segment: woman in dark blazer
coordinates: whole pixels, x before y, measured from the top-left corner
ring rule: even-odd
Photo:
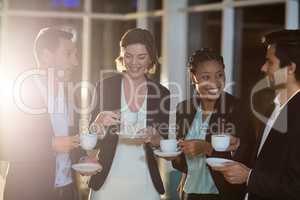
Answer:
[[[158,63],[157,55],[153,37],[147,30],[139,29],[133,29],[126,32],[123,36],[120,43],[120,56],[116,61],[126,69],[123,73],[114,74],[110,77],[100,81],[97,86],[96,91],[96,106],[93,112],[92,117],[95,124],[105,129],[105,136],[100,141],[98,145],[100,152],[98,156],[99,163],[103,166],[103,170],[95,175],[92,176],[89,185],[91,189],[90,199],[96,200],[105,199],[117,200],[122,199],[139,199],[160,200],[160,195],[165,191],[163,185],[155,158],[151,146],[159,144],[160,136],[168,133],[169,113],[170,100],[169,99],[169,91],[164,87],[158,83],[151,80],[147,77],[148,71]],[[128,139],[126,135],[135,136],[136,131],[141,132],[146,134],[146,138]],[[136,122],[131,130],[124,129],[124,124],[133,120],[130,118],[135,118]]]
[[[192,81],[195,85],[196,93],[193,97],[178,104],[176,116],[177,136],[180,140],[179,144],[183,152],[180,156],[174,159],[172,163],[175,168],[186,174],[186,178],[183,188],[185,199],[191,200],[195,199],[200,200],[209,200],[222,199],[231,200],[242,199],[245,188],[241,185],[229,185],[220,174],[213,171],[205,163],[207,157],[220,157],[230,159],[238,160],[248,165],[250,164],[252,149],[255,142],[255,136],[248,133],[250,127],[246,127],[247,122],[241,114],[247,114],[239,109],[239,101],[231,95],[223,91],[225,83],[225,78],[223,58],[219,55],[209,49],[201,49],[193,54],[190,59],[189,66]],[[211,143],[211,134],[225,133],[230,134],[231,140],[230,146],[226,152],[217,152],[213,150]]]

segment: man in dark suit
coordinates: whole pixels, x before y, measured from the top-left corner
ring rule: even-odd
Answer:
[[[78,199],[74,177],[71,168],[72,161],[74,156],[72,155],[79,145],[79,140],[78,136],[73,136],[76,132],[72,130],[75,124],[70,118],[72,114],[72,108],[68,103],[66,94],[66,88],[61,86],[69,86],[70,80],[71,70],[78,64],[76,47],[73,34],[65,30],[53,27],[42,29],[37,36],[35,41],[34,50],[38,68],[24,73],[15,81],[15,89],[23,94],[20,96],[15,96],[15,102],[10,111],[14,113],[7,123],[11,125],[5,128],[5,136],[4,152],[6,160],[10,160],[10,170],[7,179],[7,185],[4,198],[8,200],[74,200]],[[12,121],[18,123],[12,126]]]
[[[276,199],[285,200],[293,200],[300,199],[300,161],[299,157],[300,153],[300,127],[299,123],[300,115],[300,30],[283,30],[281,31],[273,32],[265,36],[265,42],[267,45],[266,62],[261,69],[267,75],[270,85],[275,91],[277,95],[274,101],[275,107],[262,132],[257,147],[255,166],[251,169],[242,164],[237,162],[229,164],[223,167],[216,167],[215,170],[222,172],[227,181],[233,184],[237,184],[246,183],[248,193],[245,197],[249,200],[272,200]]]

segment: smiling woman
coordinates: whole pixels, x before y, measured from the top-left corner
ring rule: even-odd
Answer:
[[[123,62],[126,69],[127,74],[132,78],[135,78],[143,76],[147,71],[151,63],[151,61],[148,53],[146,47],[142,44],[132,44],[123,49],[124,55]]]
[[[144,65],[146,65],[148,71],[146,72],[154,73],[156,68],[159,64],[157,52],[155,43],[154,39],[150,33],[148,31],[140,29],[132,29],[131,31],[130,29],[130,34],[124,34],[124,35],[121,40],[120,45],[120,55],[116,60],[117,67],[119,71],[123,71],[126,70],[130,63],[128,62],[132,61],[132,55],[133,53],[137,56],[135,57],[141,59],[139,60],[149,61],[149,63],[145,63]],[[126,58],[126,63],[125,61]]]
[[[243,190],[242,186],[233,187],[223,180],[206,165],[206,157],[220,157],[228,159],[240,159],[245,162],[250,160],[254,139],[251,134],[251,129],[246,134],[243,126],[246,120],[239,116],[238,99],[223,91],[225,81],[223,57],[208,48],[204,48],[194,52],[190,59],[188,67],[191,74],[191,79],[195,86],[195,95],[190,99],[184,101],[178,104],[176,114],[177,136],[179,140],[179,145],[183,152],[180,156],[173,158],[173,167],[186,174],[186,179],[184,182],[183,190],[185,194],[185,200],[238,200],[243,198]],[[226,149],[213,148],[212,136],[220,134],[230,136],[230,146]],[[230,151],[236,151],[236,155],[231,154]]]
[[[103,138],[99,143],[100,152],[98,156],[99,163],[103,166],[103,171],[92,176],[90,181],[91,193],[90,200],[111,199],[116,199],[133,200],[137,199],[152,200],[159,200],[161,195],[165,190],[159,173],[158,166],[151,147],[159,145],[160,138],[168,133],[169,113],[170,100],[168,90],[160,84],[148,78],[148,71],[158,64],[157,54],[154,40],[150,32],[146,30],[137,28],[127,31],[123,36],[120,43],[120,55],[116,60],[119,66],[123,72],[113,75],[112,77],[100,80],[95,93],[95,99],[97,99],[96,107],[92,115],[92,123],[107,128]]]

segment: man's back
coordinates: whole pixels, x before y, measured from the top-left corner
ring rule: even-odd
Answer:
[[[300,127],[298,121],[300,117],[300,93],[298,92],[282,109],[271,130],[261,150],[258,155],[255,165],[252,171],[250,181],[248,186],[252,194],[250,194],[249,200],[290,199],[295,199],[299,198],[300,192],[300,170],[300,161],[299,157],[300,153],[299,143],[300,139]],[[255,193],[259,194],[258,197]]]
[[[54,199],[51,197],[54,187],[55,159],[55,154],[53,153],[51,144],[53,131],[50,122],[49,116],[47,112],[42,114],[32,114],[22,108],[22,106],[35,109],[45,107],[45,105],[41,95],[33,81],[25,81],[22,87],[23,95],[22,97],[24,105],[17,105],[15,102],[10,108],[10,116],[4,119],[5,124],[3,137],[4,141],[3,153],[3,157],[10,162],[10,167],[7,179],[5,193],[5,199],[12,200],[29,199],[27,200],[50,199]]]

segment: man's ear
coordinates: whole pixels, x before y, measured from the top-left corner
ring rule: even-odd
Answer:
[[[43,49],[40,57],[40,61],[43,65],[50,66],[52,65],[53,59],[53,54],[50,50],[46,49]]]
[[[290,74],[294,74],[296,70],[296,65],[293,61],[290,65],[287,65],[287,73]]]

